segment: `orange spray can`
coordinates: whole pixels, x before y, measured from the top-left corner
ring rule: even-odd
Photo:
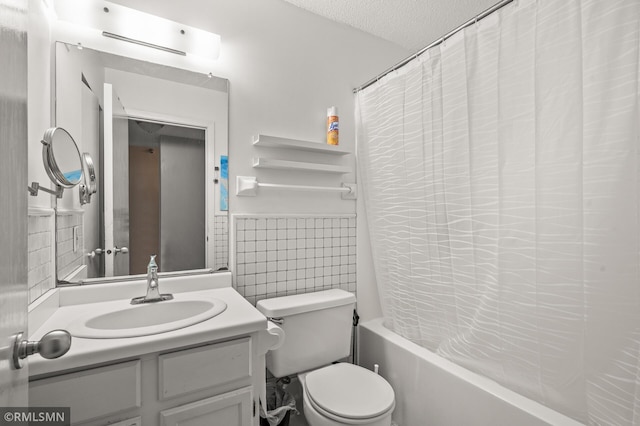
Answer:
[[[327,113],[327,144],[332,145],[339,145],[339,128],[338,111],[337,107],[329,107]]]

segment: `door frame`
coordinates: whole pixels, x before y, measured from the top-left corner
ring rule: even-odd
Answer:
[[[138,120],[182,127],[188,127],[205,130],[205,218],[206,222],[205,227],[205,268],[213,268],[215,264],[215,243],[214,239],[215,219],[216,213],[219,212],[219,203],[215,203],[218,199],[219,195],[216,191],[216,184],[214,183],[216,162],[215,151],[215,122],[211,121],[197,120],[165,114],[134,109],[130,109],[125,107],[128,120]]]

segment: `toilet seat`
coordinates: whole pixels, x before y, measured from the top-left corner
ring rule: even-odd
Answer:
[[[358,424],[367,422],[387,414],[395,407],[395,397],[393,389],[384,378],[362,367],[346,363],[338,363],[307,373],[305,379],[305,393],[311,406],[325,417],[347,424]]]

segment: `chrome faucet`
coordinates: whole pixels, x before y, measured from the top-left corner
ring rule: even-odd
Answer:
[[[131,300],[131,304],[137,304],[157,302],[174,299],[171,294],[161,294],[159,288],[158,267],[155,261],[156,255],[152,255],[149,263],[147,267],[147,291],[145,296],[136,297]]]

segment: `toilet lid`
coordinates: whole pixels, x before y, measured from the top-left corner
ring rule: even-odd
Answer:
[[[346,363],[338,363],[308,373],[306,377],[306,389],[309,399],[318,409],[339,417],[349,419],[365,419],[379,416],[387,412],[394,407],[394,391],[388,382],[380,376],[364,368]]]

